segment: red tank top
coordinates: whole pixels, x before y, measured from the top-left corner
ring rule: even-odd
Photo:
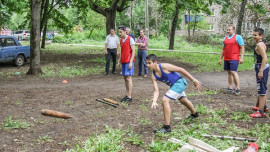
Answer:
[[[236,38],[237,34],[233,34],[235,35],[230,39],[229,40],[227,35],[224,41],[224,61],[237,60],[239,60],[240,48],[236,40]]]
[[[123,38],[120,39],[121,51],[121,61],[122,65],[124,63],[129,63],[132,55],[132,50],[130,44],[130,38],[132,37],[128,36],[124,43],[122,42]],[[133,62],[135,61],[135,57],[134,56]]]

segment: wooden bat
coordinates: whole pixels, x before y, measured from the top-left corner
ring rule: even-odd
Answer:
[[[238,140],[244,141],[255,142],[257,141],[257,139],[253,139],[240,137],[234,137],[226,136],[212,135],[203,134],[202,136],[205,137],[209,137],[207,138],[212,137],[223,139],[227,139]]]
[[[198,139],[192,138],[193,137],[188,137],[189,143],[190,145],[191,143],[191,145],[206,151],[209,152],[221,152],[221,151],[210,145]]]
[[[66,119],[71,118],[73,117],[69,114],[57,111],[45,109],[43,109],[42,111],[41,109],[41,114],[46,116],[50,116],[55,117],[62,118]]]
[[[116,104],[120,104],[116,101],[112,100],[108,98],[103,98],[103,100],[104,100],[111,103]]]
[[[98,101],[102,103],[103,103],[116,107],[118,107],[118,104],[114,104],[100,99],[96,99],[96,101]]]

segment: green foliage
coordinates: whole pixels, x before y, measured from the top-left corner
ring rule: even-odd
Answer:
[[[12,117],[13,116],[8,116],[6,120],[2,121],[2,124],[1,129],[8,129],[6,130],[15,129],[25,129],[30,127],[32,125],[29,123],[25,122],[21,122],[17,120],[13,120]]]
[[[71,77],[82,76],[94,74],[101,74],[99,73],[103,72],[104,68],[100,66],[97,66],[89,68],[85,68],[82,66],[69,66],[65,65],[61,66],[57,66],[53,64],[51,64],[51,65],[43,67],[42,68],[43,74],[39,76],[44,77]]]
[[[177,150],[178,147],[179,149],[180,145],[178,144],[174,144],[170,142],[164,141],[166,142],[162,141],[156,140],[154,141],[150,144],[148,149],[153,152],[159,152],[164,151],[171,152]]]
[[[84,142],[83,146],[75,145],[76,148],[74,149],[67,149],[66,152],[76,152],[74,151],[80,152],[84,152],[95,151],[106,152],[108,151],[113,152],[126,151],[124,150],[124,146],[122,143],[123,138],[124,140],[125,133],[119,129],[113,129],[107,126],[106,127],[106,133],[105,133],[98,135],[92,135],[89,139]]]

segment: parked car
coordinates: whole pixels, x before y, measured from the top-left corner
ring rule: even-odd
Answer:
[[[30,31],[26,30],[19,30],[21,31],[16,31],[13,33],[13,37],[14,36],[19,40],[26,40],[30,39]]]
[[[17,66],[23,66],[24,64],[30,56],[30,46],[22,46],[19,42],[16,37],[12,36],[2,35],[0,35],[0,63],[4,63],[13,61],[16,67]]]

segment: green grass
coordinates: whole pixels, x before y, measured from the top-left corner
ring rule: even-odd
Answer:
[[[14,120],[13,121],[12,116],[8,116],[6,120],[2,121],[1,129],[7,130],[16,129],[25,129],[30,127],[31,125],[31,124],[26,122],[22,122],[18,120]]]
[[[103,72],[104,71],[104,67],[98,66],[89,68],[85,68],[82,66],[74,66],[76,65],[70,66],[66,65],[58,66],[54,64],[50,64],[50,65],[43,67],[42,68],[43,74],[39,76],[42,77],[71,77],[82,76],[94,74],[99,74]]]

